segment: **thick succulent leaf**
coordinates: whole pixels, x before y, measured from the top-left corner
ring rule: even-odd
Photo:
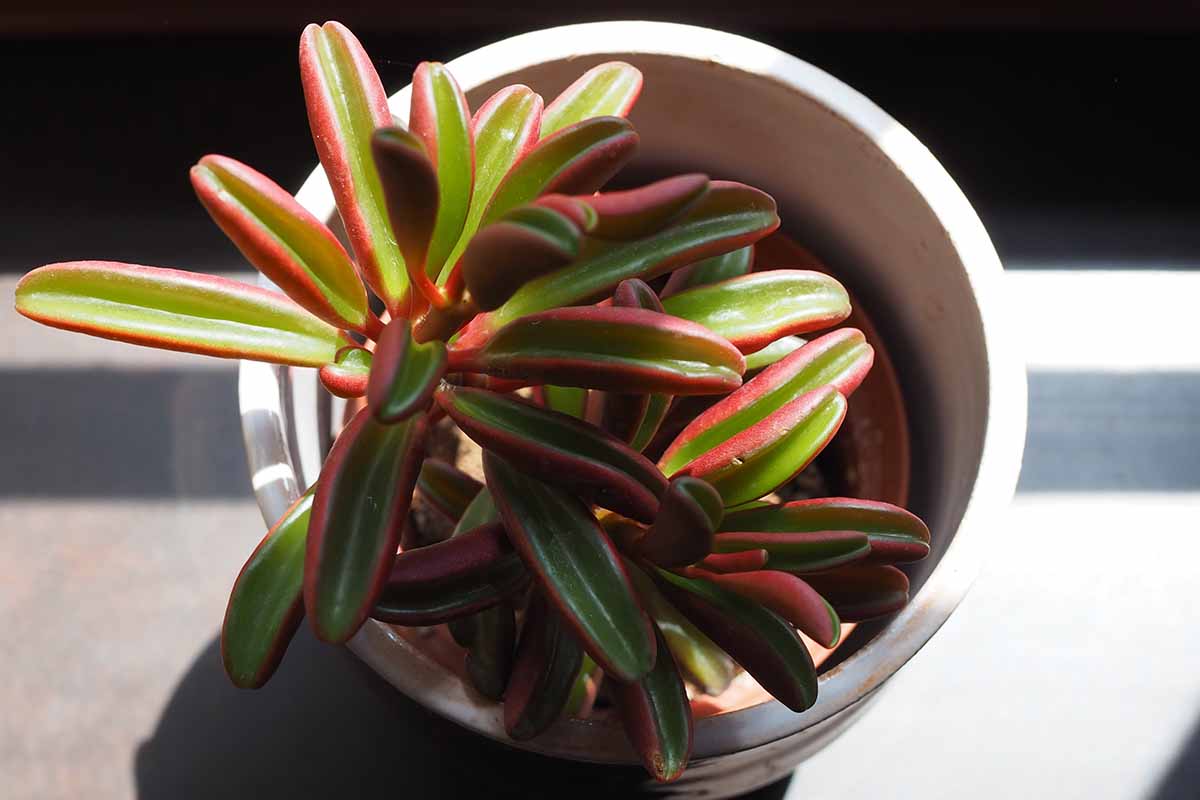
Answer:
[[[588,228],[589,234],[598,238],[627,240],[646,237],[663,229],[695,202],[707,191],[710,182],[707,175],[693,173],[668,178],[635,189],[603,193],[576,199],[591,208],[596,220]]]
[[[524,206],[514,210],[501,219],[482,228],[467,247],[458,264],[458,268],[475,304],[484,311],[496,309],[529,280],[555,270],[572,261],[578,253],[582,233],[572,220],[554,210],[538,206]]]
[[[804,395],[685,465],[679,474],[689,474],[704,479],[720,492],[727,506],[733,506],[762,497],[790,480],[808,465],[833,437],[843,421],[847,406],[846,398],[830,385]]]
[[[638,136],[626,120],[610,116],[590,119],[567,127],[540,141],[514,165],[497,187],[482,217],[482,224],[488,224],[501,218],[517,207],[530,203],[541,195],[550,193],[583,194],[597,191],[628,162],[637,146]]]
[[[306,310],[332,325],[365,333],[372,332],[377,322],[368,309],[366,294],[350,258],[331,231],[298,203],[291,195],[265,176],[242,163],[224,156],[208,155],[190,170],[190,178],[197,195],[213,219],[252,264]]]
[[[634,104],[641,90],[643,81],[641,72],[625,62],[608,62],[592,68],[585,73],[546,107],[541,130],[542,136],[548,136],[566,127],[594,117],[610,116],[625,117]]]
[[[766,691],[793,711],[800,712],[812,706],[817,696],[817,678],[811,655],[800,637],[787,621],[757,603],[707,581],[691,579],[661,570],[655,574],[660,586],[669,600],[760,683]]]
[[[455,335],[461,328],[478,315],[479,308],[468,298],[457,301],[450,301],[447,294],[443,292],[440,299],[435,297],[434,302],[450,302],[441,308],[436,305],[431,305],[413,326],[413,335],[418,342],[426,342],[435,340],[446,341]]]
[[[319,372],[319,377],[322,384],[331,394],[344,398],[360,397],[366,394],[372,362],[372,353],[365,348],[355,345],[347,345],[337,351],[333,363],[322,366]]]
[[[225,670],[231,681],[240,688],[257,688],[266,683],[278,665],[303,616],[302,596],[305,544],[313,496],[312,488],[288,508],[255,549],[237,577],[228,602],[221,633],[221,652]]]
[[[391,126],[392,120],[383,86],[362,46],[348,29],[336,22],[327,22],[323,26],[309,25],[302,35],[300,46],[301,78],[314,144],[330,185],[361,273],[366,282],[394,313],[405,310],[408,284],[404,261],[392,238],[382,187],[373,165],[370,143],[375,129]]]
[[[471,199],[474,182],[475,158],[470,116],[464,95],[445,66],[435,62],[421,62],[413,75],[410,123],[411,131],[423,140],[431,161],[435,165],[439,191],[436,221],[425,264],[427,274],[436,278],[462,233]]]
[[[492,330],[521,316],[553,308],[595,301],[611,293],[621,281],[634,277],[646,281],[694,261],[745,247],[773,232],[779,225],[775,202],[768,194],[742,184],[723,181],[711,181],[709,191],[668,227],[649,237],[631,242],[614,242],[594,240],[576,262],[560,270],[527,283],[503,306],[477,323]]]
[[[695,417],[669,446],[659,463],[666,474],[672,474],[688,462],[766,419],[790,402],[825,385],[832,385],[848,397],[864,378],[873,360],[873,350],[858,329],[842,329],[813,340],[748,381],[743,387]]]
[[[753,549],[726,553],[713,553],[701,561],[698,566],[709,572],[724,573],[747,572],[765,569],[768,559],[768,552],[764,549]],[[682,573],[694,577],[690,571],[684,569]]]
[[[514,85],[502,89],[486,101],[478,110],[472,120],[471,127],[475,150],[475,180],[467,216],[457,244],[443,267],[438,283],[444,284],[474,235],[498,185],[514,164],[533,147],[539,136],[543,106],[543,99],[524,85]]]
[[[848,294],[837,280],[821,273],[796,270],[773,270],[750,274],[680,292],[664,299],[664,308],[667,313],[702,324],[730,341],[744,353],[751,353],[782,337],[826,328],[846,318],[851,311]]]
[[[840,639],[840,620],[833,607],[802,579],[789,573],[773,570],[705,576],[705,580],[732,591],[758,603],[777,614],[824,647],[833,648]]]
[[[483,696],[496,701],[501,699],[512,673],[517,635],[517,629],[514,610],[510,602],[502,602],[472,616],[471,639],[467,646],[466,672],[472,684]]]
[[[482,489],[482,484],[453,465],[435,458],[426,458],[422,463],[417,483],[417,488],[424,500],[452,521],[457,523]]]
[[[797,336],[786,336],[775,341],[763,348],[746,355],[746,370],[747,376],[753,375],[770,366],[780,361],[803,346],[807,341]]]
[[[218,277],[177,270],[111,262],[85,261],[46,265],[30,272],[16,286],[16,310],[24,316],[50,326],[139,345],[227,358],[240,358],[318,368],[333,361],[337,350],[349,342],[337,329],[318,319],[279,293]]]
[[[638,603],[617,551],[588,509],[574,495],[527,476],[495,454],[485,451],[484,466],[489,488],[511,540],[544,592],[593,658],[609,674],[622,681],[637,680],[653,667],[655,652],[651,623]]]
[[[640,451],[647,445],[662,422],[670,405],[671,396],[662,393],[644,394],[596,391],[590,394],[587,418],[619,438],[630,443],[633,449]],[[662,313],[663,308],[657,295],[649,285],[638,279],[630,279],[620,283],[614,292],[612,304],[616,307],[641,308]]]
[[[681,775],[691,754],[693,735],[691,710],[687,693],[664,637],[656,631],[658,650],[655,665],[649,674],[634,682],[614,684],[613,694],[625,731],[648,772],[659,782],[671,782]]]
[[[706,694],[717,696],[728,688],[736,673],[733,661],[677,609],[668,602],[654,582],[641,568],[626,560],[626,568],[643,606],[664,638],[678,669]]]
[[[452,535],[459,535],[487,523],[499,521],[499,514],[490,493],[484,486],[474,497],[467,506],[460,517]]]
[[[505,692],[504,713],[505,728],[511,738],[518,740],[531,739],[544,731],[563,714],[569,702],[572,690],[584,658],[584,650],[555,610],[549,607],[541,595],[536,593],[532,597],[522,626],[511,676]]]
[[[421,138],[399,127],[389,127],[376,130],[371,139],[371,150],[376,170],[383,189],[387,212],[396,243],[403,257],[410,284],[418,289],[427,301],[439,307],[445,304],[440,292],[429,278],[425,268],[440,205],[438,175]]]
[[[806,577],[807,582],[830,603],[844,622],[859,622],[890,614],[901,609],[908,601],[909,582],[907,576],[898,568],[888,565],[852,565],[816,575]]]
[[[493,606],[525,585],[527,573],[519,557],[512,548],[500,523],[488,523],[469,531],[454,535],[450,539],[403,552],[396,556],[385,587],[371,614],[377,619],[403,625],[430,625],[448,621]]]
[[[579,387],[565,387],[550,385],[546,385],[535,388],[535,394],[540,402],[544,407],[582,419],[585,415],[589,391]]]
[[[713,546],[714,552],[719,553],[765,550],[768,554],[767,569],[801,573],[822,571],[865,559],[870,554],[870,544],[866,535],[856,531],[833,530],[801,533],[725,532],[716,535]]]
[[[662,291],[662,297],[666,298],[679,292],[695,287],[718,283],[736,277],[747,274],[751,271],[754,261],[755,247],[749,246],[731,252],[709,258],[679,269],[672,273]]]
[[[631,547],[632,553],[658,565],[671,567],[692,564],[708,556],[713,549],[714,533],[721,521],[723,513],[722,498],[716,490],[704,481],[690,476],[681,476],[673,479],[662,498],[657,516],[645,535],[636,540]]]
[[[478,348],[462,347],[450,352],[451,371],[480,372],[497,377],[560,385],[642,392],[661,392],[681,395],[729,392],[740,385],[745,358],[730,344],[699,325],[644,309],[602,307],[566,307],[523,317],[505,326]]]
[[[903,563],[920,560],[929,554],[930,532],[920,518],[900,507],[885,502],[847,498],[819,498],[760,506],[727,514],[721,530],[748,532],[754,531],[788,533],[794,532],[845,531],[861,531],[870,540],[871,550],[868,560],[872,562]]]
[[[543,194],[534,201],[532,205],[551,209],[570,219],[581,231],[590,232],[598,220],[595,212],[587,202],[587,195],[581,199],[562,194]]]
[[[423,453],[427,424],[421,416],[396,425],[380,425],[367,409],[360,410],[341,433],[323,464],[312,509],[305,564],[304,596],[306,612],[319,639],[335,643],[345,642],[358,630],[381,591],[391,569],[408,512]]]
[[[373,361],[367,392],[368,404],[377,421],[393,424],[427,408],[435,389],[446,371],[447,359],[445,344],[437,340],[421,343],[414,342],[409,322],[401,317],[388,323],[380,337]]]
[[[472,388],[447,386],[436,394],[437,401],[465,434],[481,446],[512,462],[528,474],[549,483],[561,485],[599,505],[638,519],[652,520],[658,509],[658,497],[666,490],[667,481],[650,461],[610,435],[578,419],[494,392]]]

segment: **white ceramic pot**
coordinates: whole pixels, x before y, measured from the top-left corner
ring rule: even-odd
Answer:
[[[774,781],[846,728],[880,686],[938,630],[964,596],[1011,497],[1018,474],[1025,433],[1025,378],[1001,304],[1001,266],[983,225],[958,187],[925,146],[871,101],[831,76],[791,55],[745,38],[703,28],[651,22],[609,22],[555,28],[518,36],[472,52],[448,64],[475,106],[500,86],[520,81],[550,98],[595,63],[616,58],[631,62],[645,73],[645,90],[632,116],[642,141],[634,168],[653,173],[693,170],[762,187],[777,199],[786,231],[818,253],[866,307],[886,338],[901,377],[912,429],[912,506],[933,530],[933,554],[911,570],[913,601],[884,625],[868,626],[820,679],[819,700],[808,712],[797,714],[772,701],[697,722],[693,763],[675,790],[693,788],[709,797],[724,797]],[[317,474],[338,412],[319,389],[312,371],[242,363],[240,396],[251,475],[265,521],[271,522]],[[435,712],[485,736],[506,741],[499,706],[479,700],[455,678],[383,624],[368,623],[349,647],[393,685]],[[551,756],[616,765],[636,762],[622,732],[613,725],[565,720],[526,747]],[[297,196],[320,219],[335,217],[327,181],[317,168]],[[410,88],[392,96],[393,113],[407,119]]]

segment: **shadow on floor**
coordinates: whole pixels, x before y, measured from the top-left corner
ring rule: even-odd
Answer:
[[[197,657],[171,697],[152,736],[139,747],[134,766],[139,798],[150,800],[224,797],[289,798],[396,795],[419,798],[603,798],[610,800],[643,795],[637,787],[646,780],[640,769],[613,768],[556,760],[511,749],[468,732],[428,712],[384,683],[347,651],[318,643],[303,625],[271,684],[255,693],[230,687],[221,667],[218,641],[214,639]],[[746,796],[758,800],[779,800],[787,790],[786,780]]]

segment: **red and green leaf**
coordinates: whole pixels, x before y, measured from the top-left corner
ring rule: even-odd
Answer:
[[[686,464],[674,474],[687,474],[704,479],[720,492],[727,506],[735,506],[764,496],[793,478],[824,448],[840,427],[847,408],[846,398],[832,386],[825,386],[800,397]]]
[[[394,314],[406,310],[408,283],[402,256],[393,242],[381,184],[373,166],[370,144],[374,130],[393,125],[385,91],[365,51],[351,32],[338,22],[327,22],[323,26],[309,25],[302,35],[300,46],[301,79],[314,142],[363,278]]]
[[[560,268],[574,259],[579,251],[581,232],[571,219],[549,208],[534,205],[518,207],[501,219],[482,228],[467,247],[457,266],[473,300],[479,308],[486,311],[498,308],[523,285],[534,278]]]
[[[617,117],[607,116],[589,119],[564,128],[539,142],[513,165],[497,187],[482,217],[482,225],[496,221],[517,207],[528,204],[543,194],[587,194],[598,190],[631,159],[639,138],[628,122]]]
[[[578,637],[589,654],[609,674],[622,681],[635,680],[647,674],[654,665],[655,649],[651,624],[637,600],[615,547],[585,505],[575,496],[522,473],[494,453],[484,451],[484,466],[489,488],[511,540],[546,595]]]
[[[674,271],[663,288],[662,293],[664,299],[679,292],[692,288],[720,282],[749,273],[753,267],[755,247],[750,246],[712,257]]]
[[[655,182],[635,189],[610,192],[575,198],[592,210],[595,220],[588,228],[588,234],[599,238],[624,240],[644,238],[660,231],[678,217],[707,191],[710,182],[706,174],[684,174]]]
[[[428,424],[420,416],[395,425],[378,424],[368,409],[361,409],[339,435],[324,464],[312,508],[305,563],[304,595],[306,612],[319,639],[335,643],[345,642],[359,629],[382,590],[391,570],[419,471]]]
[[[818,272],[795,270],[772,270],[752,273],[712,284],[695,287],[672,295],[663,301],[665,312],[702,324],[727,339],[745,353],[757,351],[782,337],[827,328],[845,319],[850,313],[849,298],[844,288],[833,278]]]
[[[624,279],[637,278],[647,281],[695,261],[745,247],[773,232],[780,225],[775,203],[769,195],[745,185],[726,181],[711,181],[707,192],[687,209],[685,213],[666,228],[651,236],[631,242],[594,241],[573,264],[525,284],[505,305],[478,321],[486,330],[493,330],[519,317],[548,309],[599,300],[612,292]]]
[[[534,394],[539,403],[546,408],[583,419],[585,415],[589,391],[579,387],[566,387],[550,385],[535,386]]]
[[[258,688],[265,684],[277,667],[303,616],[302,597],[305,545],[313,496],[311,488],[290,506],[268,532],[249,558],[236,579],[227,606],[221,634],[221,651],[225,672],[238,688]]]
[[[556,611],[548,605],[539,593],[532,596],[521,630],[511,676],[505,692],[504,723],[509,736],[518,741],[530,739],[543,732],[564,714],[584,658],[584,651]]]
[[[372,611],[372,617],[394,624],[423,626],[443,623],[493,606],[527,584],[528,576],[521,559],[512,548],[500,523],[487,523],[472,530],[453,536],[449,539],[402,552],[395,558],[385,586]]]
[[[681,476],[672,480],[662,499],[652,527],[632,544],[630,552],[655,564],[668,567],[683,566],[702,560],[712,552],[715,532],[721,521],[723,513],[722,498],[713,487],[704,481],[690,476]]]
[[[764,689],[794,712],[804,711],[816,702],[817,680],[813,661],[804,642],[786,620],[755,602],[707,581],[690,579],[660,569],[656,574],[659,585],[668,599],[759,682]]]
[[[365,348],[355,345],[348,345],[338,350],[332,363],[322,366],[319,372],[319,378],[323,386],[333,395],[344,398],[360,397],[366,394],[372,362],[372,353]]]
[[[738,390],[695,417],[669,446],[660,460],[660,465],[667,474],[673,473],[697,457],[763,421],[803,395],[826,385],[833,385],[844,395],[849,396],[865,377],[873,361],[873,350],[859,330],[841,329],[814,340],[764,370]]]
[[[603,307],[560,308],[520,318],[501,329],[479,347],[461,347],[450,352],[450,370],[485,373],[497,377],[551,384],[641,392],[660,392],[683,395],[727,392],[739,386],[745,361],[741,354],[724,340],[698,325],[646,309]]]
[[[800,533],[724,532],[716,535],[713,545],[714,553],[732,553],[763,550],[767,552],[767,569],[801,573],[810,573],[826,570],[865,559],[870,554],[870,543],[866,535],[856,531],[835,530]]]
[[[628,736],[648,772],[659,782],[670,782],[679,777],[685,768],[691,753],[693,737],[692,716],[688,696],[664,637],[656,630],[658,651],[654,668],[638,681],[614,684],[613,693],[619,715]]]
[[[817,575],[807,576],[806,580],[836,611],[843,621],[852,622],[864,621],[893,613],[904,607],[908,600],[909,580],[903,571],[891,565],[851,565]]]
[[[724,531],[791,533],[831,531],[860,531],[867,537],[871,546],[869,562],[904,563],[920,560],[929,554],[930,534],[928,528],[920,518],[900,507],[885,502],[847,498],[821,498],[769,505],[728,513],[721,527]]]
[[[426,150],[436,169],[439,192],[436,219],[425,262],[426,273],[431,277],[437,277],[463,231],[474,186],[475,154],[469,113],[464,95],[445,66],[435,62],[422,62],[413,74],[410,130],[424,141]]]
[[[467,675],[472,684],[483,696],[496,701],[501,700],[512,673],[517,637],[517,629],[514,610],[510,602],[501,602],[470,617],[470,641],[463,645],[467,650],[465,665]]]
[[[702,579],[743,596],[774,612],[824,647],[833,648],[840,639],[840,620],[832,606],[801,578],[786,572],[769,570],[764,571],[723,574],[713,574]]]
[[[562,129],[594,117],[612,116],[625,117],[636,101],[641,90],[643,81],[641,72],[625,62],[607,62],[590,69],[557,97],[546,107],[542,123],[542,136],[549,136]]]
[[[786,336],[775,341],[763,348],[746,355],[746,376],[756,375],[764,369],[780,361],[806,344],[806,340],[796,336]]]
[[[539,136],[543,106],[543,99],[524,85],[514,85],[502,89],[486,101],[478,110],[472,120],[471,130],[475,148],[475,179],[467,216],[457,244],[443,267],[438,283],[446,284],[459,259],[477,230],[484,213],[501,181],[515,163],[533,147]]]
[[[421,343],[414,341],[408,321],[399,317],[388,324],[380,337],[374,357],[367,389],[368,405],[377,420],[384,423],[394,423],[405,419],[427,408],[434,391],[446,371],[447,357],[445,344],[437,340]]]
[[[240,358],[318,368],[333,361],[338,350],[348,342],[344,335],[281,294],[219,277],[171,269],[98,261],[84,261],[45,265],[26,274],[16,285],[16,310],[24,316],[49,326],[144,346],[228,358]]]
[[[224,156],[208,155],[190,170],[190,179],[198,197],[213,219],[252,264],[306,310],[334,326],[374,335],[378,322],[368,308],[366,294],[350,258],[331,231],[298,203],[291,195],[265,176],[242,163]]]
[[[697,565],[708,572],[723,573],[750,572],[765,569],[768,559],[768,553],[764,548],[724,553],[712,553]],[[682,573],[694,577],[693,571],[683,570]]]

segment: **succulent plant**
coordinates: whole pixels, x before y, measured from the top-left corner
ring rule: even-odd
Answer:
[[[332,22],[303,31],[300,64],[312,135],[345,228],[349,253],[331,230],[267,177],[229,157],[206,155],[190,172],[199,199],[245,257],[284,293],[177,270],[104,262],[55,263],[29,272],[16,289],[17,310],[50,326],[161,348],[315,368],[330,393],[364,399],[335,442],[318,479],[269,530],[234,582],[221,638],[225,669],[238,687],[267,682],[303,616],[323,641],[345,643],[370,618],[405,626],[448,625],[479,693],[504,702],[504,722],[513,739],[534,738],[564,714],[587,715],[603,679],[631,740],[655,779],[672,781],[687,765],[693,733],[688,693],[720,693],[740,666],[789,709],[804,711],[817,697],[816,671],[801,633],[827,648],[838,643],[841,623],[891,613],[907,602],[908,579],[894,564],[921,559],[929,550],[929,531],[915,515],[887,503],[838,498],[778,502],[770,499],[831,441],[874,355],[859,331],[842,328],[806,342],[797,336],[835,326],[850,313],[849,297],[837,280],[817,271],[754,268],[754,244],[780,225],[772,197],[749,186],[690,173],[626,191],[599,192],[633,155],[639,137],[624,117],[641,91],[641,73],[624,62],[595,66],[550,104],[524,85],[502,89],[471,115],[465,97],[444,65],[422,63],[414,74],[409,128],[394,125],[382,86],[364,50],[347,28]],[[483,449],[484,483],[427,454],[430,428],[446,419]],[[455,524],[449,536],[402,540],[415,494]]]

